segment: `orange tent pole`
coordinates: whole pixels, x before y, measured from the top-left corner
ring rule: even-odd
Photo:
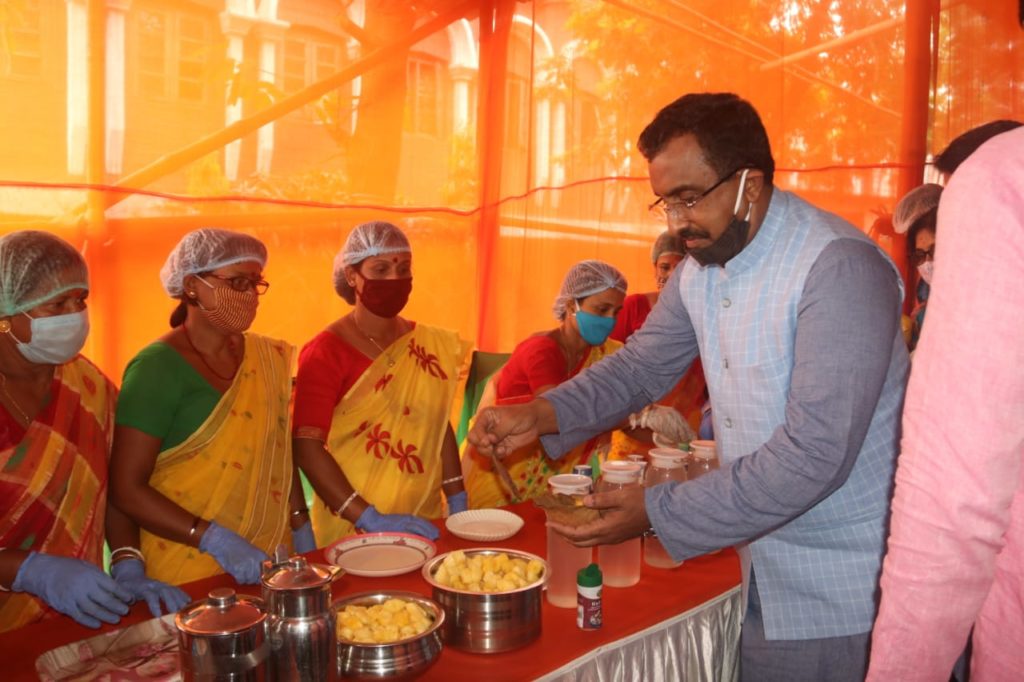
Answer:
[[[899,159],[901,167],[897,181],[897,199],[922,183],[927,150],[933,53],[930,44],[933,34],[933,22],[937,22],[940,8],[940,0],[906,0],[903,115],[901,119]],[[894,239],[891,255],[902,270],[906,261],[906,239]],[[905,300],[905,310],[909,312],[915,298],[910,291]],[[908,272],[908,284],[915,280]]]
[[[505,128],[505,92],[508,44],[514,9],[514,0],[480,0],[480,75],[478,113],[478,137],[481,211],[477,231],[477,277],[478,311],[477,345],[481,350],[495,351],[500,335],[498,312],[493,279],[499,241],[500,217],[500,199]]]
[[[90,336],[91,357],[105,372],[116,366],[119,350],[119,318],[116,300],[116,284],[115,239],[105,220],[105,198],[103,190],[89,190],[85,215],[81,230],[90,279],[90,295],[89,304],[92,322]],[[88,80],[87,127],[88,131],[85,168],[86,182],[95,185],[103,185],[106,179],[105,137],[106,127],[106,32],[107,10],[105,0],[86,0]]]

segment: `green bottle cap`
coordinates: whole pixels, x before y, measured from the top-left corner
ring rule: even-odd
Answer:
[[[598,587],[602,585],[602,574],[597,564],[592,563],[584,568],[579,570],[577,576],[577,582],[579,586],[586,587]]]

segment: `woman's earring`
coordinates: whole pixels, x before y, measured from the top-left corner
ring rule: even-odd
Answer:
[[[196,298],[197,294],[195,291],[188,291],[187,294],[189,298]]]
[[[11,324],[9,320],[5,319],[0,320],[0,333],[8,333],[11,328]]]

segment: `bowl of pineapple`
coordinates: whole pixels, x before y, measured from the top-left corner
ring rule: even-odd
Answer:
[[[454,648],[475,653],[496,653],[516,649],[537,639],[541,633],[541,599],[549,568],[543,558],[526,552],[499,548],[482,548],[469,550],[458,550],[437,556],[425,563],[421,569],[424,579],[431,585],[433,598],[445,611],[445,619],[440,629],[443,641]]]
[[[368,680],[404,680],[418,678],[435,662],[442,648],[440,631],[445,620],[445,613],[437,603],[416,593],[401,591],[381,591],[354,594],[335,601],[331,607],[336,621],[337,653],[337,670],[341,679]]]

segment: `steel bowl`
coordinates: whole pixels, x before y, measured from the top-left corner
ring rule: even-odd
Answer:
[[[433,598],[443,607],[446,617],[441,629],[441,635],[446,645],[472,653],[497,653],[513,650],[529,644],[540,636],[542,592],[549,573],[549,565],[541,557],[525,552],[500,548],[482,548],[463,551],[466,556],[507,554],[511,558],[539,561],[543,567],[542,578],[534,583],[511,591],[482,593],[456,589],[440,585],[434,578],[435,573],[449,553],[442,554],[428,561],[421,569],[423,577],[432,587]]]
[[[341,638],[339,630],[337,653],[337,671],[340,678],[355,680],[409,680],[418,678],[434,664],[442,648],[440,629],[445,621],[445,613],[437,603],[416,593],[401,591],[380,591],[354,594],[335,601],[331,605],[332,617],[336,618],[339,611],[350,605],[370,606],[382,603],[391,598],[396,598],[417,603],[433,618],[433,624],[425,631],[416,636],[388,643],[378,644],[356,643]]]

